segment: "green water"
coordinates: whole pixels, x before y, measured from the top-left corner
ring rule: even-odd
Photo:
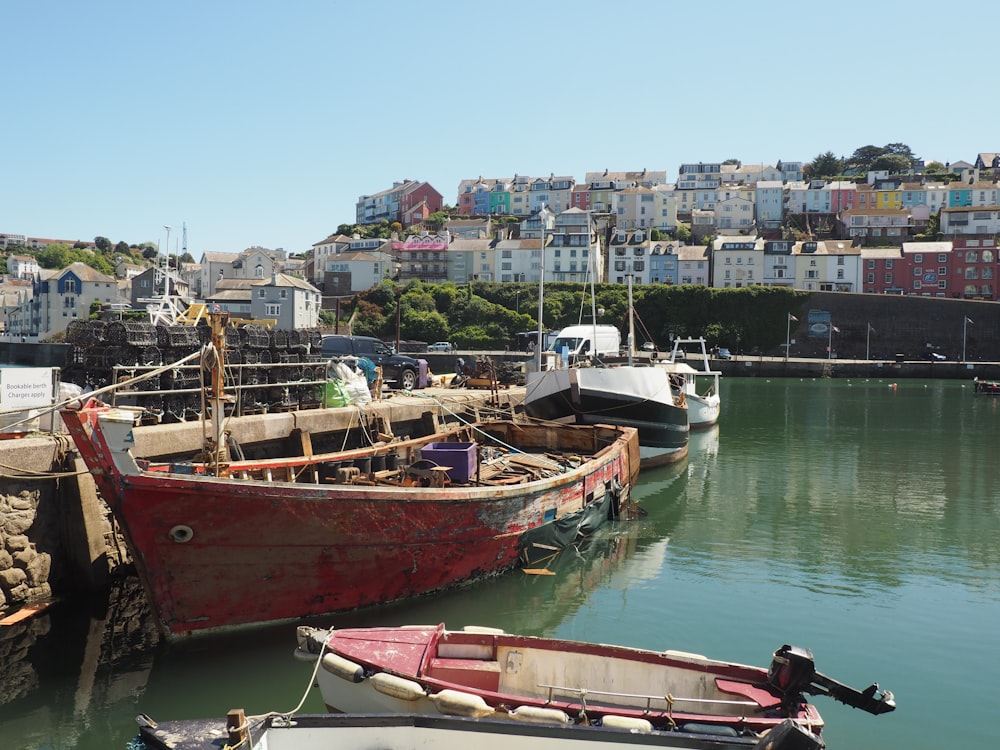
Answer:
[[[426,623],[494,625],[512,631],[698,652],[712,657],[766,666],[772,651],[786,642],[812,649],[820,672],[860,689],[874,681],[896,693],[897,712],[876,717],[820,697],[814,699],[828,724],[823,734],[832,749],[991,747],[994,734],[985,721],[1000,693],[1000,515],[997,442],[1000,399],[973,395],[969,384],[950,381],[890,381],[764,380],[724,379],[722,424],[708,433],[693,433],[688,461],[644,475],[635,494],[649,515],[609,527],[578,552],[564,552],[551,566],[556,576],[509,575],[459,592],[322,621],[332,625]],[[28,644],[1,653],[0,737],[5,748],[122,748],[135,733],[134,716],[142,711],[159,720],[223,715],[236,706],[253,713],[292,710],[306,691],[310,668],[292,659],[294,627],[282,626],[157,648],[148,646],[149,623],[112,607],[83,612],[77,607],[54,611]],[[309,694],[303,710],[321,710],[317,695]]]

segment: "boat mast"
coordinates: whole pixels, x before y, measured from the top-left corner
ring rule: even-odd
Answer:
[[[208,364],[210,377],[209,395],[212,435],[210,439],[206,441],[205,452],[209,456],[217,477],[219,475],[221,466],[225,461],[225,446],[223,437],[224,403],[227,400],[224,393],[225,343],[225,334],[229,319],[229,312],[210,313],[211,331],[211,345],[209,349],[210,360]]]
[[[629,273],[628,278],[628,339],[627,343],[628,357],[628,365],[633,366],[634,334],[634,319],[633,296],[633,274]]]
[[[543,289],[545,269],[545,232],[544,203],[538,214],[540,223],[541,251],[539,284],[538,299],[538,328],[536,346],[537,370],[540,374],[543,370],[542,361],[543,335]]]
[[[592,357],[595,361],[598,357],[597,344],[598,339],[597,332],[595,280],[597,269],[597,264],[594,255],[592,243],[591,215],[589,209],[586,213],[587,225],[588,268],[592,270],[590,274],[591,280],[591,308],[593,332],[592,337]]]

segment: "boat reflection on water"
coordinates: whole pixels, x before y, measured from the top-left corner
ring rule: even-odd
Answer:
[[[162,644],[139,580],[130,577],[116,583],[105,599],[95,603],[66,602],[0,633],[0,734],[12,750],[49,746],[93,750],[122,747],[135,735],[134,717],[139,709],[161,718],[193,718],[221,715],[237,704],[255,712],[289,710],[290,696],[301,695],[307,676],[289,655],[295,626],[282,624],[216,636],[202,636],[189,643]],[[641,590],[653,585],[667,563],[673,514],[706,483],[718,451],[718,428],[692,433],[688,459],[642,473],[632,496],[649,514],[633,520],[614,521],[538,566],[547,572],[531,575],[520,571],[469,587],[407,602],[303,621],[320,627],[350,627],[445,622],[456,627],[485,623],[521,634],[590,638],[595,616],[615,630],[628,621],[629,605],[641,607]],[[312,693],[302,710],[322,711],[321,699]],[[629,642],[622,634],[611,642]]]

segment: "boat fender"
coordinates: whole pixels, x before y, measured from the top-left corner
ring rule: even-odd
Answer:
[[[648,720],[637,717],[628,717],[613,715],[607,715],[602,718],[602,726],[610,728],[621,729],[626,729],[635,732],[645,734],[651,732],[653,728],[652,723]]]
[[[322,658],[321,662],[324,669],[332,674],[350,682],[359,683],[363,681],[364,677],[364,672],[362,667],[356,663],[334,653],[327,653]]]
[[[481,696],[449,689],[445,689],[430,697],[436,708],[442,714],[478,718],[482,718],[494,715],[494,709],[486,703]]]
[[[528,706],[521,706],[508,713],[509,717],[516,720],[532,723],[547,724],[566,725],[571,723],[570,717],[564,712],[557,709]]]
[[[734,737],[739,736],[737,730],[731,726],[700,723],[687,723],[679,726],[679,731],[685,732],[712,735]]]
[[[423,687],[417,682],[385,672],[375,673],[371,678],[372,685],[377,691],[400,700],[415,701],[426,696]]]

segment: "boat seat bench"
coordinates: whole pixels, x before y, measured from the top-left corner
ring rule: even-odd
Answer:
[[[716,678],[715,683],[719,690],[723,692],[741,696],[750,699],[762,707],[771,707],[780,701],[767,690],[747,683]]]
[[[493,660],[482,660],[462,658],[450,658],[436,657],[429,661],[426,676],[440,680],[468,686],[473,688],[495,692],[499,689],[500,671],[500,664]]]

